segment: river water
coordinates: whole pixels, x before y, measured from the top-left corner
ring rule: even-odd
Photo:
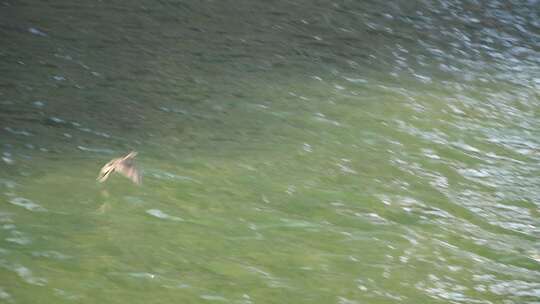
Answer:
[[[51,1],[5,0],[0,6],[0,303],[540,303],[540,4],[537,0],[521,1],[425,0],[421,1],[219,0]],[[138,151],[137,164],[145,173],[140,187],[117,175],[100,185],[95,179],[102,164],[132,150]]]

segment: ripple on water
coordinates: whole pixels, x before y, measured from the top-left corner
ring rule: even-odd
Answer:
[[[48,36],[46,33],[34,27],[30,27],[28,30],[28,32],[34,35],[39,36],[45,37]]]
[[[34,136],[31,133],[23,130],[16,130],[9,127],[5,127],[4,129],[10,133],[15,135],[30,136]]]
[[[355,175],[359,173],[355,170],[351,168],[350,163],[351,161],[347,159],[341,159],[341,163],[337,163],[337,165],[340,169],[341,172],[345,174],[351,174]]]
[[[152,170],[154,171],[150,171],[147,173],[155,178],[165,180],[184,181],[192,182],[196,183],[201,184],[201,182],[193,178],[192,177],[179,175],[165,171],[159,170]]]
[[[1,287],[0,288],[0,300],[6,301],[11,303],[13,300],[12,296],[8,293]]]
[[[429,149],[422,149],[422,151],[423,155],[431,159],[438,160],[441,158],[433,150]]]
[[[204,300],[210,301],[214,301],[229,302],[229,300],[222,296],[214,295],[202,294],[204,295],[200,295],[200,298]]]
[[[485,178],[490,176],[489,172],[487,170],[481,169],[476,169],[468,168],[466,169],[460,169],[459,171],[464,177],[481,178]]]
[[[476,153],[480,153],[481,151],[478,149],[470,145],[460,141],[458,142],[456,142],[452,143],[452,145],[464,151]]]
[[[43,257],[58,260],[65,260],[70,258],[72,257],[61,253],[57,251],[34,251],[33,253],[32,251],[32,256],[37,257]]]
[[[362,213],[356,212],[358,213],[354,213],[354,215],[364,220],[376,225],[387,225],[391,223],[386,219],[382,217],[376,213]]]
[[[12,189],[16,187],[17,185],[17,183],[13,181],[6,179],[0,179],[0,184],[9,189]]]
[[[320,113],[316,113],[314,118],[315,120],[320,122],[325,123],[336,126],[342,126],[340,125],[342,124],[337,121],[326,118],[326,117],[324,114]]]
[[[21,197],[10,198],[9,202],[14,205],[22,207],[30,211],[43,212],[47,211],[47,209],[46,209],[40,205],[28,199]]]
[[[153,279],[157,278],[157,275],[152,273],[144,272],[131,272],[133,273],[129,273],[128,275],[135,278],[148,279]]]
[[[514,280],[510,281],[500,281],[496,282],[489,286],[489,290],[493,293],[499,295],[508,295],[524,297],[531,297],[540,298],[540,283],[522,281],[520,280]]]
[[[161,219],[176,221],[184,221],[182,218],[174,216],[172,216],[158,209],[149,209],[145,212],[148,214]]]
[[[96,148],[81,146],[80,145],[76,147],[81,151],[98,153],[107,154],[113,154],[116,152],[112,150],[104,148]]]
[[[42,108],[46,106],[46,102],[44,101],[35,101],[31,104],[35,107],[38,108]]]
[[[359,84],[359,83],[364,84],[368,83],[369,82],[365,79],[359,78],[353,78],[345,77],[346,76],[342,77],[347,81],[352,83]]]
[[[3,223],[2,228],[5,230],[15,229],[15,225],[11,223],[13,223],[13,219],[11,218],[12,214],[10,213],[9,213],[0,212],[0,223]]]
[[[28,237],[22,232],[15,230],[10,230],[11,237],[6,238],[6,241],[14,243],[21,245],[27,245],[31,243],[32,242],[30,238]]]
[[[44,122],[46,125],[55,126],[62,126],[67,127],[71,125],[65,120],[55,116],[51,116],[51,117],[46,118]]]
[[[247,270],[251,273],[256,275],[260,278],[265,281],[268,286],[272,288],[285,288],[289,287],[287,283],[282,279],[275,276],[268,272],[254,266],[245,266],[246,270]]]
[[[145,203],[143,199],[139,197],[133,196],[125,196],[124,199],[127,202],[134,205],[143,205]]]
[[[6,164],[11,165],[15,163],[15,162],[12,157],[11,153],[7,152],[3,152],[2,157],[2,159]]]
[[[465,293],[468,289],[468,288],[462,285],[457,284],[454,282],[447,279],[449,278],[440,278],[434,274],[429,274],[428,279],[420,282],[415,285],[416,288],[423,291],[433,298],[452,301],[467,303],[478,303],[482,301],[480,301],[466,296]]]
[[[164,106],[161,106],[157,108],[160,109],[158,110],[169,113],[173,113],[185,115],[189,113],[188,112],[184,110],[180,109],[172,108],[168,108]]]
[[[323,226],[320,224],[311,222],[303,220],[299,220],[286,218],[280,218],[278,222],[271,224],[258,226],[256,229],[261,230],[273,229],[280,228],[293,228],[302,229],[317,230],[321,228]]]
[[[24,281],[29,284],[39,286],[45,286],[47,282],[48,281],[44,278],[36,277],[30,269],[24,266],[17,264],[9,264],[5,261],[0,261],[0,265],[4,268],[14,272]]]
[[[341,304],[359,304],[360,302],[343,297],[339,296],[341,297],[338,297],[338,303]]]
[[[82,297],[81,296],[73,294],[62,289],[56,288],[54,289],[54,293],[58,296],[67,300],[78,300]]]

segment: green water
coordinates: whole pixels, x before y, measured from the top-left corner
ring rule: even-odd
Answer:
[[[0,4],[0,229],[0,303],[536,303],[540,302],[540,26],[537,0],[478,3],[474,1],[416,1],[385,4],[378,1],[46,1],[5,1]],[[145,173],[140,188],[118,175],[99,185],[95,179],[102,164],[131,150],[139,151],[137,164]]]

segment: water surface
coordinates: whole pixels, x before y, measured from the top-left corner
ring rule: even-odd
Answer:
[[[0,300],[7,303],[104,303],[534,303],[540,302],[540,30],[538,1],[423,1],[384,3],[377,1],[150,1],[44,2],[7,0],[0,5]],[[101,185],[94,181],[102,164],[131,150],[139,151],[138,162],[145,175],[140,188],[118,175]]]

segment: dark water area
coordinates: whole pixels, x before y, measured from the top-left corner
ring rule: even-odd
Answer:
[[[539,303],[540,295],[540,1],[532,1],[138,1],[0,1],[0,303],[188,303]],[[118,175],[101,184],[95,180],[101,165],[132,150],[138,151],[137,162],[144,175],[141,187]]]

